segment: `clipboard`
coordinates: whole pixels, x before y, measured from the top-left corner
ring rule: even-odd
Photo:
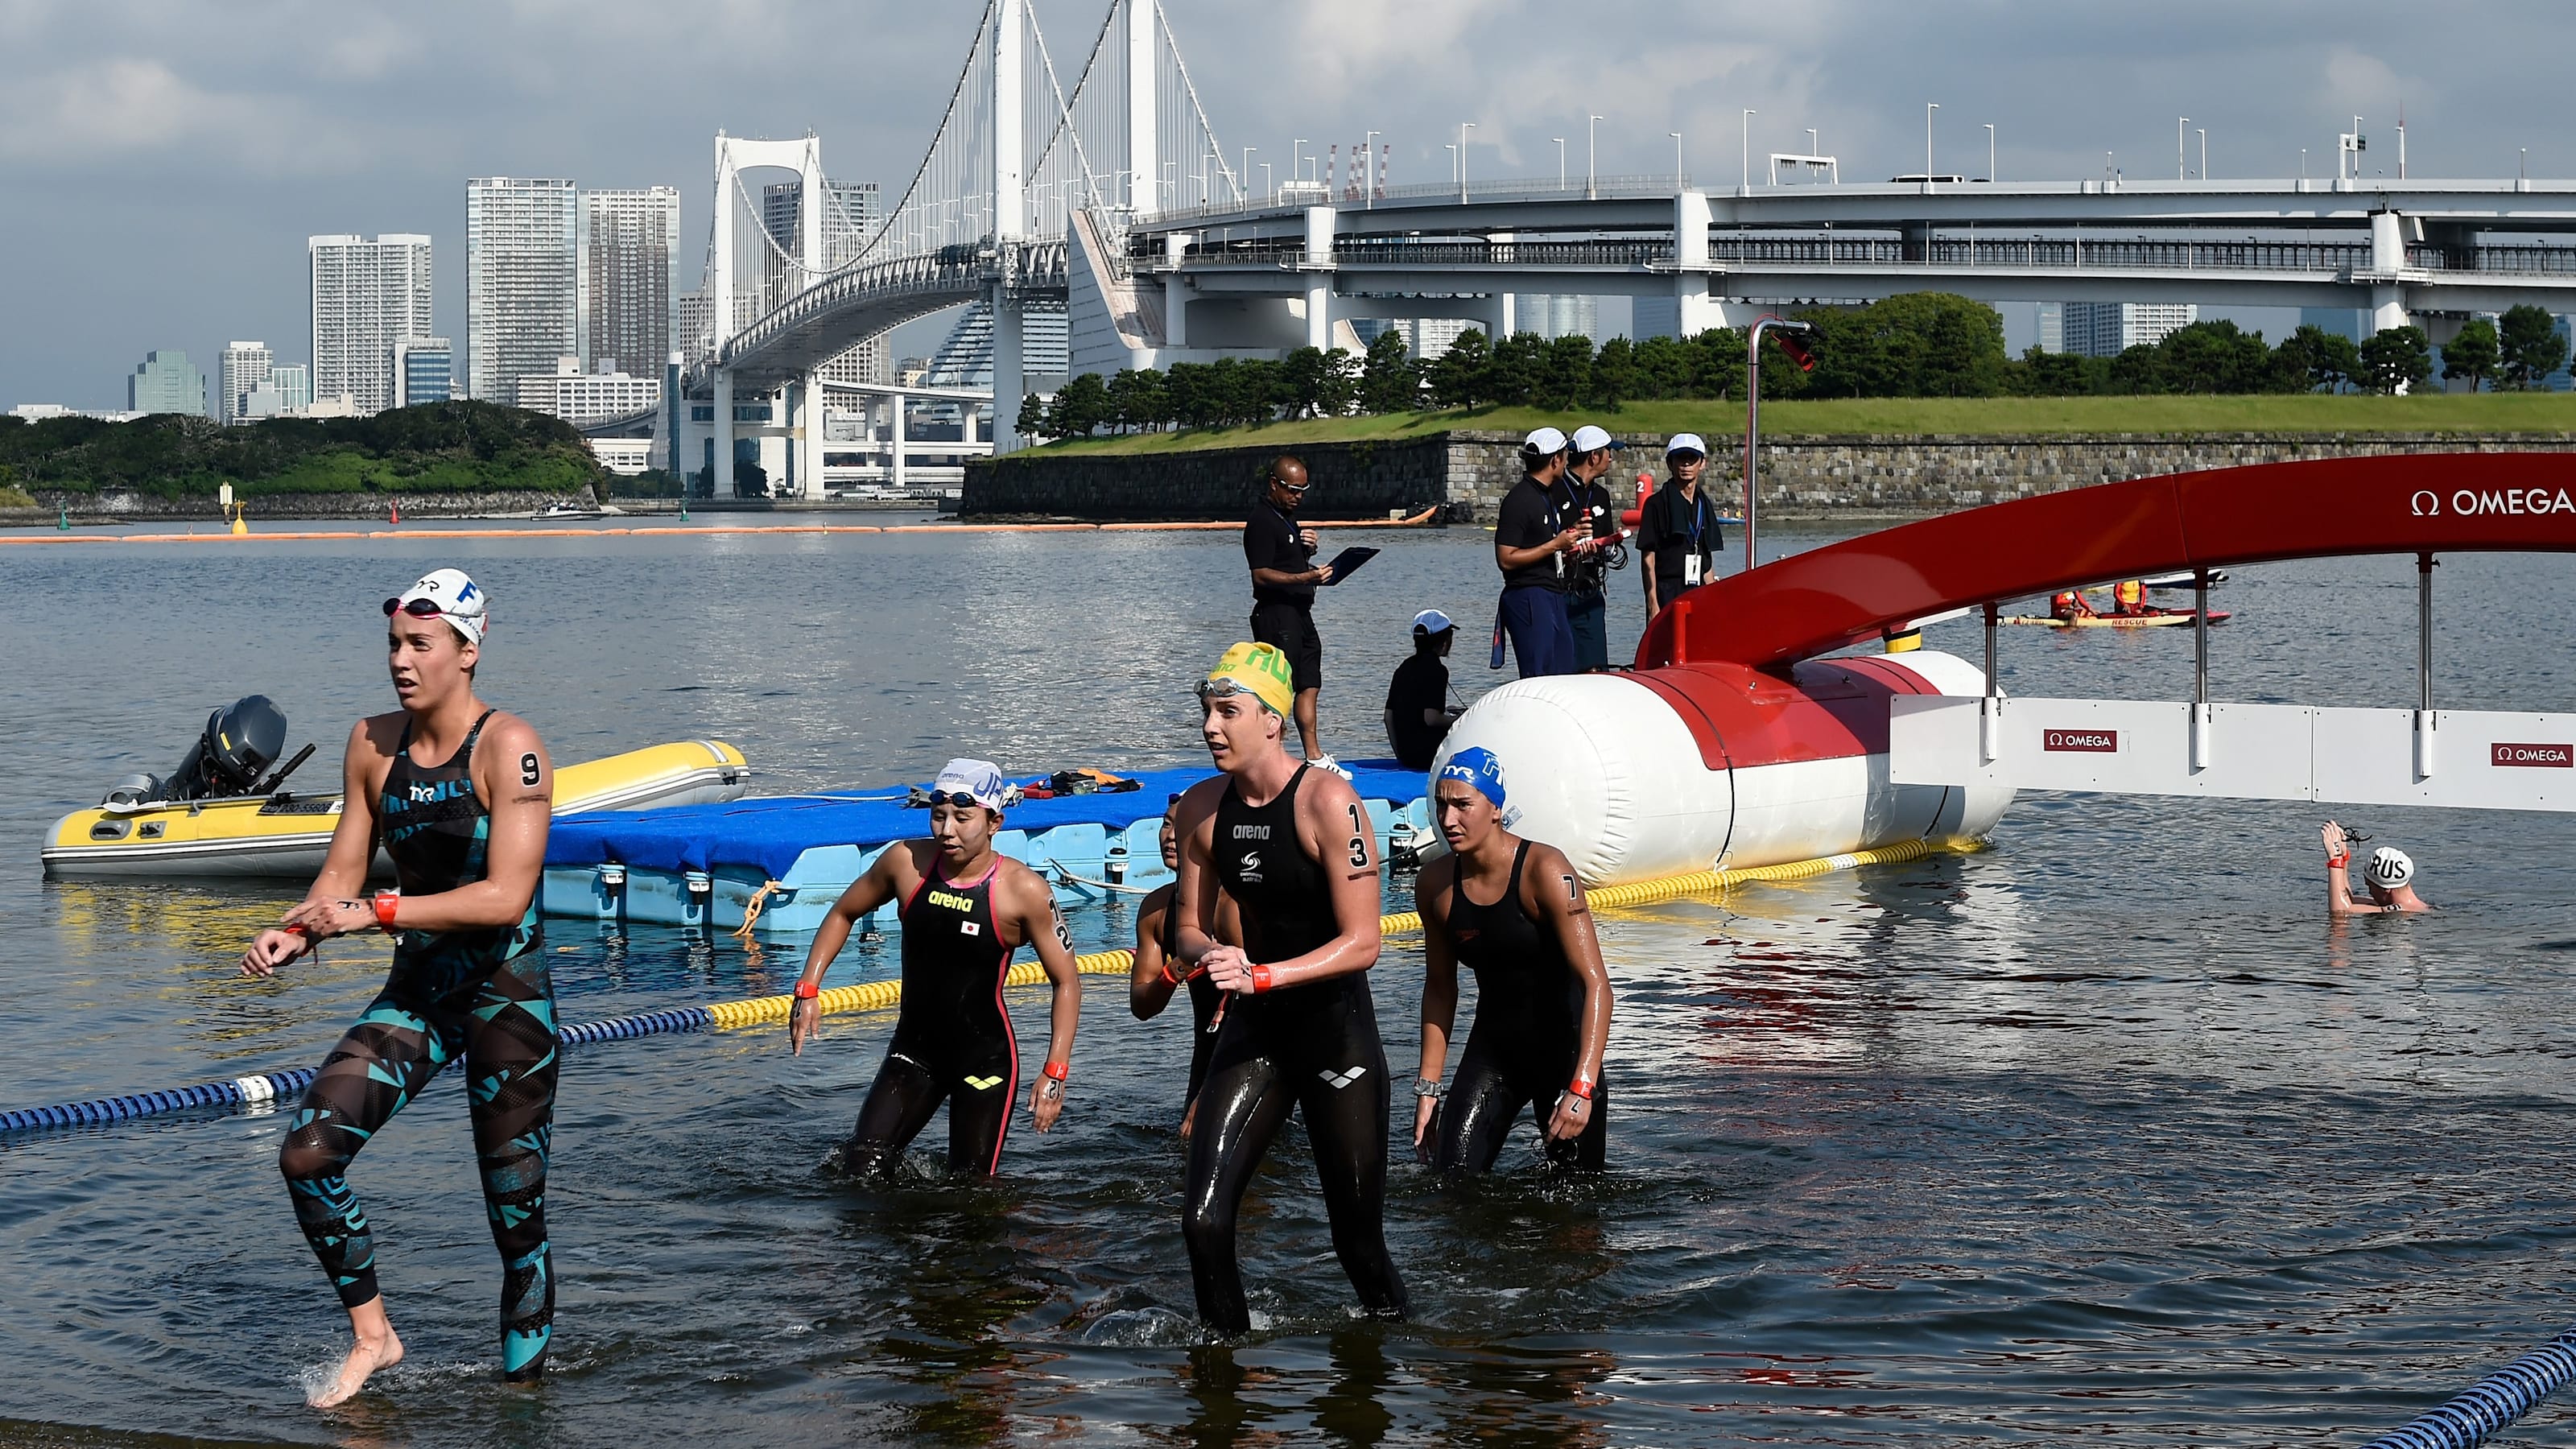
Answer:
[[[1379,549],[1361,546],[1357,546],[1344,549],[1327,563],[1331,573],[1324,586],[1338,585],[1379,553]]]

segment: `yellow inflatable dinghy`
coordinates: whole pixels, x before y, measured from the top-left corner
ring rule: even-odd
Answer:
[[[44,874],[59,879],[211,876],[309,878],[321,869],[342,805],[340,795],[279,795],[103,806],[75,811],[58,821],[42,849]],[[664,744],[558,769],[555,805],[556,814],[732,801],[747,789],[748,764],[741,750],[721,741],[689,741]],[[390,873],[381,853],[375,869]]]

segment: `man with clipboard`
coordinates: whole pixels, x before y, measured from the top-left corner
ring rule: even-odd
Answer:
[[[1253,586],[1254,606],[1249,622],[1254,641],[1276,647],[1292,669],[1293,715],[1306,762],[1349,776],[1319,745],[1317,715],[1322,646],[1311,615],[1316,586],[1335,583],[1335,563],[1318,567],[1311,562],[1318,543],[1316,530],[1298,525],[1294,511],[1311,485],[1305,465],[1295,456],[1282,455],[1269,466],[1262,495],[1247,520],[1242,539]]]

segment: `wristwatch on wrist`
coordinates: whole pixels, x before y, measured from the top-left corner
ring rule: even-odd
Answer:
[[[1446,1086],[1443,1081],[1418,1077],[1413,1084],[1413,1092],[1418,1098],[1431,1099],[1445,1098]]]

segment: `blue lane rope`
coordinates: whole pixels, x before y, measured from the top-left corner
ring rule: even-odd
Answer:
[[[18,1133],[98,1125],[193,1109],[229,1109],[295,1101],[317,1076],[316,1068],[297,1068],[171,1089],[0,1112],[0,1133]],[[691,1006],[571,1025],[558,1032],[559,1045],[571,1047],[671,1033],[690,1033],[712,1029],[716,1021],[707,1006]]]
[[[2474,1384],[2468,1390],[2392,1432],[2370,1442],[2366,1449],[2472,1449],[2537,1406],[2546,1397],[2576,1378],[2576,1329],[2570,1329]]]

